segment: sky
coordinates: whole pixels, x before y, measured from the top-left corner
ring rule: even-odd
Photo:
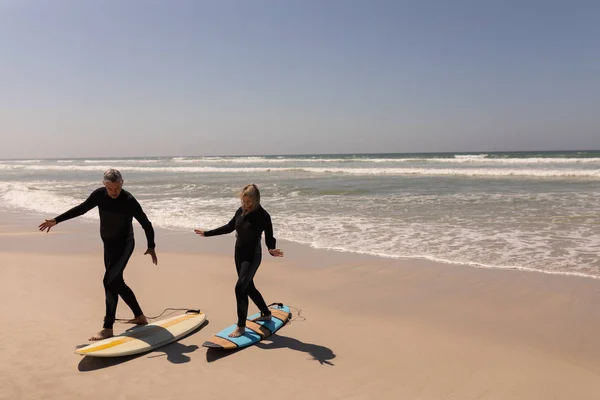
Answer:
[[[595,1],[367,0],[299,0],[191,1],[117,0],[90,1],[0,0],[0,158],[130,157],[159,156],[488,151],[600,149],[600,2]]]

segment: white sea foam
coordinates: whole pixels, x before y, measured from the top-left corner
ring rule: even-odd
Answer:
[[[434,176],[460,176],[483,177],[528,177],[551,178],[587,178],[596,179],[600,178],[600,169],[582,169],[566,168],[562,169],[502,168],[374,168],[341,168],[337,167],[327,168],[305,167],[213,167],[209,166],[167,167],[123,166],[122,169],[118,163],[103,165],[25,165],[0,164],[0,170],[58,171],[102,171],[111,167],[129,171],[141,172],[194,173],[259,173],[278,172],[283,173],[288,172],[322,174],[361,175],[391,175],[403,176],[411,175]]]
[[[478,160],[486,158],[489,155],[487,154],[474,154],[472,155],[457,155],[453,156],[457,159],[466,160]]]
[[[600,211],[600,193],[597,188],[600,169],[589,163],[582,163],[579,169],[569,158],[565,163],[528,161],[519,166],[523,159],[494,161],[478,153],[435,164],[442,159],[414,159],[417,163],[385,164],[344,159],[325,164],[307,160],[302,164],[290,157],[279,158],[273,163],[260,158],[248,157],[237,163],[228,158],[181,158],[181,164],[168,158],[152,160],[157,163],[132,162],[128,160],[65,160],[28,163],[0,162],[0,209],[22,210],[50,216],[60,213],[84,200],[99,183],[98,174],[109,166],[120,168],[124,173],[136,172],[135,178],[128,181],[127,188],[136,196],[155,225],[172,229],[211,228],[227,222],[240,203],[236,196],[242,181],[263,181],[264,205],[271,212],[277,237],[315,247],[395,258],[414,257],[465,265],[530,270],[584,276],[600,276],[597,250],[600,246],[600,224],[596,221]],[[402,176],[435,177],[431,179],[389,179]],[[502,181],[469,179],[473,177],[507,178]],[[86,214],[85,218],[98,218],[95,211]],[[539,183],[516,178],[539,178]],[[457,179],[435,179],[439,176],[451,176]],[[385,163],[397,161],[386,158]]]
[[[131,164],[152,164],[157,163],[164,162],[164,160],[156,159],[89,159],[82,162],[89,164],[120,164],[124,163]]]
[[[481,164],[504,165],[535,164],[539,165],[550,164],[596,164],[600,166],[600,158],[544,158],[540,157],[522,158],[488,158],[487,155],[457,155],[452,158],[446,157],[426,157],[390,158],[370,158],[366,157],[358,158],[292,158],[280,157],[276,158],[256,157],[216,157],[194,158],[175,158],[171,160],[176,163],[217,163],[222,164],[226,163],[237,164],[283,164],[287,163],[296,164],[318,164],[341,163],[345,164],[354,163],[361,164],[376,163],[395,164],[418,163],[436,163],[459,164]]]
[[[42,162],[42,160],[36,159],[30,159],[26,160],[13,160],[12,162],[19,164],[36,164]]]
[[[4,207],[11,209],[32,211],[50,214],[55,214],[66,211],[67,209],[76,205],[85,199],[85,197],[77,198],[73,196],[58,194],[53,191],[44,189],[44,187],[38,187],[29,183],[12,183],[2,182],[0,185],[0,198]],[[58,188],[54,185],[54,189]],[[47,186],[52,188],[52,185]]]
[[[317,173],[333,173],[359,175],[413,175],[436,176],[460,176],[507,177],[514,176],[527,177],[541,177],[545,178],[556,177],[575,177],[600,178],[600,170],[556,169],[519,169],[481,168],[394,168],[301,168],[302,171]]]
[[[456,156],[456,158],[430,158],[422,159],[428,162],[451,163],[467,163],[490,164],[504,164],[508,165],[519,164],[538,164],[542,165],[547,164],[596,164],[600,166],[600,158],[544,158],[540,157],[522,158],[489,158],[477,156]]]

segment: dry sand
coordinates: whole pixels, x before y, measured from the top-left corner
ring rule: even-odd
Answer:
[[[216,399],[282,397],[288,399],[541,399],[600,399],[600,280],[515,271],[480,269],[413,260],[393,260],[313,249],[280,241],[285,256],[282,260],[265,254],[255,281],[268,302],[280,301],[302,310],[293,313],[294,321],[258,345],[234,352],[210,351],[200,345],[213,334],[235,321],[235,271],[232,258],[234,235],[206,239],[190,234],[157,230],[158,267],[153,265],[148,255],[143,257],[145,238],[136,223],[136,249],[124,274],[147,315],[157,315],[166,308],[200,308],[207,314],[208,324],[180,341],[147,354],[117,359],[96,359],[73,354],[73,350],[101,327],[104,308],[102,251],[97,222],[70,221],[57,226],[48,234],[37,232],[38,219],[3,213],[0,217],[0,301],[0,399],[148,399],[197,398]],[[130,317],[130,312],[121,300],[116,317]],[[116,334],[131,326],[116,324]]]

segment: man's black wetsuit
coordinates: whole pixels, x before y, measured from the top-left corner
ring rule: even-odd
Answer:
[[[123,272],[132,253],[135,245],[132,218],[136,219],[142,226],[146,234],[148,249],[155,249],[153,227],[137,200],[126,190],[122,190],[116,199],[111,198],[104,187],[96,190],[81,204],[54,218],[59,223],[80,216],[97,206],[99,210],[100,222],[100,234],[104,244],[104,261],[106,270],[103,281],[106,295],[106,313],[104,321],[104,328],[112,329],[115,320],[118,297],[120,295],[136,317],[144,315],[133,292],[124,282]]]
[[[235,262],[238,275],[238,280],[235,287],[236,301],[237,299],[238,327],[245,327],[248,311],[248,296],[252,299],[263,315],[270,315],[270,312],[262,296],[255,286],[253,280],[262,259],[261,246],[261,237],[263,230],[265,234],[265,243],[269,250],[276,248],[276,240],[273,236],[273,230],[270,214],[259,205],[255,210],[244,215],[241,206],[229,223],[219,228],[204,232],[205,237],[227,234],[236,230],[237,237],[235,247]]]

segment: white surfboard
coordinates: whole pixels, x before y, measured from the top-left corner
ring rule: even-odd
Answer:
[[[149,324],[110,338],[105,339],[75,350],[76,354],[95,357],[117,357],[131,355],[149,351],[165,345],[175,341],[191,332],[200,326],[205,320],[207,316],[203,313],[192,312],[158,321]]]

